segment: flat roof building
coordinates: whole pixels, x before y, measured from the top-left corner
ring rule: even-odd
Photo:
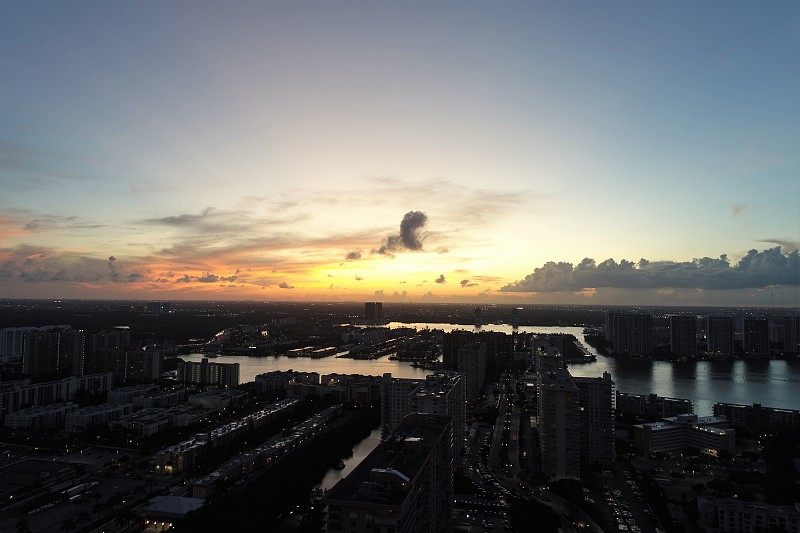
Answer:
[[[688,448],[707,450],[726,451],[735,454],[736,448],[735,430],[728,428],[728,419],[711,416],[701,417],[695,414],[684,414],[676,417],[666,418],[659,422],[643,424],[634,426],[635,441],[637,446],[641,451],[649,453],[658,452],[675,452]]]
[[[356,533],[390,532],[399,533],[449,533],[453,531],[453,467],[454,455],[452,421],[450,417],[421,414],[407,415],[389,438],[380,444],[345,478],[339,481],[325,496],[323,503],[327,509],[327,532]]]

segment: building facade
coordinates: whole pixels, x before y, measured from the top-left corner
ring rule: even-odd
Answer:
[[[747,316],[743,318],[742,341],[743,349],[745,353],[755,355],[769,355],[770,351],[769,332],[769,322],[767,317],[759,316]]]
[[[696,341],[697,335],[697,317],[688,315],[671,315],[669,318],[670,342],[670,352],[683,356],[694,357],[697,353],[697,345]]]
[[[698,514],[698,520],[701,530],[711,533],[754,533],[770,531],[783,531],[789,533],[800,533],[800,510],[797,505],[793,506],[776,505],[759,502],[748,502],[740,499],[718,498],[702,496],[697,498]]]
[[[348,476],[337,483],[326,495],[323,500],[327,515],[326,530],[331,533],[449,533],[453,531],[453,476],[454,454],[452,417],[421,414],[409,414],[391,435],[374,449]]]
[[[573,378],[567,371],[563,369],[549,372],[537,378],[538,412],[538,430],[541,455],[542,472],[554,479],[580,478],[581,437],[579,390]]]
[[[239,363],[225,363],[209,362],[208,358],[204,358],[199,362],[186,361],[180,360],[177,366],[177,383],[201,386],[211,386],[225,388],[233,388],[239,386],[239,379],[240,367]]]
[[[615,385],[608,372],[604,372],[602,377],[597,378],[581,377],[572,377],[578,389],[580,437],[580,451],[581,459],[590,463],[596,463],[606,466],[613,465],[616,459],[615,448]]]
[[[486,349],[485,345],[472,342],[461,347],[458,353],[458,372],[464,376],[466,393],[466,401],[473,403],[479,400],[486,377],[488,363]]]
[[[701,450],[708,450],[725,451],[735,455],[736,449],[735,429],[728,429],[728,419],[716,417],[700,417],[695,414],[686,414],[675,417],[666,418],[659,422],[643,424],[634,426],[634,434],[637,447],[643,452],[647,453],[668,452],[678,452],[686,448],[693,448]]]
[[[734,317],[729,315],[712,315],[707,317],[707,351],[711,356],[731,357],[734,353],[734,346],[735,332]]]

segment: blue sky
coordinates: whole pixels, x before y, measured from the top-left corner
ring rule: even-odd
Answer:
[[[800,5],[796,2],[403,2],[4,2],[0,11],[0,296],[17,297],[360,299],[558,303],[657,303],[769,305],[777,291],[797,298],[800,213]],[[585,259],[635,263],[633,276],[586,275],[542,279],[552,263],[579,264]],[[404,215],[417,212],[419,248],[377,252],[393,235],[401,235]],[[725,255],[728,268],[700,271],[707,261]],[[652,274],[653,265],[684,272],[680,279]]]

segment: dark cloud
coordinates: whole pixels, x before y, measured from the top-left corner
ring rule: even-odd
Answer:
[[[467,279],[465,279],[460,281],[460,286],[463,288],[470,287],[474,287],[478,285],[477,283],[471,282]]]
[[[173,226],[190,226],[195,225],[200,222],[204,222],[206,218],[214,209],[213,207],[207,207],[200,211],[200,215],[190,214],[184,214],[153,219],[148,219],[143,222],[153,224],[161,224]]]
[[[411,211],[405,214],[400,224],[400,233],[388,236],[380,248],[375,252],[384,255],[390,255],[394,252],[403,250],[418,251],[422,250],[423,244],[423,237],[421,233],[422,229],[427,223],[427,215],[421,211]]]
[[[748,204],[744,203],[738,203],[736,204],[732,204],[731,207],[731,215],[734,219],[735,218],[743,214],[745,209],[746,208]]]
[[[0,280],[21,280],[27,282],[67,282],[90,283],[109,281],[121,283],[139,281],[145,278],[145,272],[127,269],[118,265],[114,256],[103,259],[70,252],[57,252],[50,249],[26,246],[0,250],[0,255],[5,257],[0,263]]]
[[[434,281],[438,284],[442,284],[446,283],[446,279],[443,273]]]
[[[779,246],[762,251],[750,250],[737,264],[732,265],[725,253],[716,259],[708,257],[695,259],[690,262],[652,261],[641,258],[637,264],[623,259],[618,263],[611,258],[598,264],[592,258],[585,258],[577,265],[565,262],[548,262],[523,279],[500,288],[501,292],[543,292],[578,291],[589,288],[612,288],[645,289],[671,288],[716,290],[758,288],[779,285],[800,285],[800,258],[797,250],[782,252]]]
[[[226,276],[220,276],[207,272],[205,272],[195,279],[195,281],[203,283],[229,282],[233,282],[236,281],[237,277],[236,275]]]
[[[424,212],[418,211],[413,211],[406,214],[401,222],[400,229],[400,237],[403,245],[406,249],[413,250],[422,250],[422,240],[419,232],[424,227],[427,222],[427,216]]]
[[[278,286],[282,289],[294,289],[295,287],[285,282],[281,282]]]
[[[355,280],[358,281],[362,281],[364,278],[361,276],[355,276]]]
[[[353,250],[355,251],[349,251],[346,255],[346,260],[350,261],[351,260],[357,260],[361,258],[362,256],[361,252],[357,250]]]
[[[757,241],[761,242],[779,246],[783,250],[787,252],[796,251],[800,248],[800,242],[796,241],[791,241],[786,239],[774,238],[764,238]]]
[[[32,219],[23,226],[25,230],[30,231],[48,230],[61,227],[76,227],[75,221],[78,219],[74,216],[65,217],[59,216],[47,215],[42,218]]]

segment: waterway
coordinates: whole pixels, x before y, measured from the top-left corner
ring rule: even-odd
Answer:
[[[317,487],[323,490],[328,490],[334,486],[339,480],[344,478],[370,454],[380,442],[380,428],[376,428],[364,439],[355,445],[353,449],[353,455],[349,458],[343,460],[345,466],[342,470],[334,469],[329,469]]]
[[[520,326],[517,331],[523,333],[566,333],[574,335],[597,358],[595,362],[571,365],[569,370],[574,376],[599,377],[605,372],[610,372],[618,390],[629,393],[642,394],[654,393],[663,396],[692,399],[696,413],[702,415],[712,414],[713,403],[720,402],[747,404],[759,403],[765,406],[800,410],[800,360],[741,360],[678,362],[656,361],[602,356],[585,342],[581,327]],[[375,360],[359,360],[329,357],[320,359],[276,357],[223,356],[214,361],[240,363],[240,382],[253,381],[257,374],[277,370],[290,370],[316,372],[321,374],[338,373],[353,373],[378,376],[388,372],[395,377],[408,378],[423,378],[429,371],[412,367],[409,363],[390,360],[386,357]],[[389,328],[412,327],[418,329],[437,329],[447,332],[455,330],[514,332],[513,327],[505,324],[486,325],[479,329],[471,326],[429,323],[407,323],[391,322]],[[194,354],[182,358],[198,362],[204,355]]]

